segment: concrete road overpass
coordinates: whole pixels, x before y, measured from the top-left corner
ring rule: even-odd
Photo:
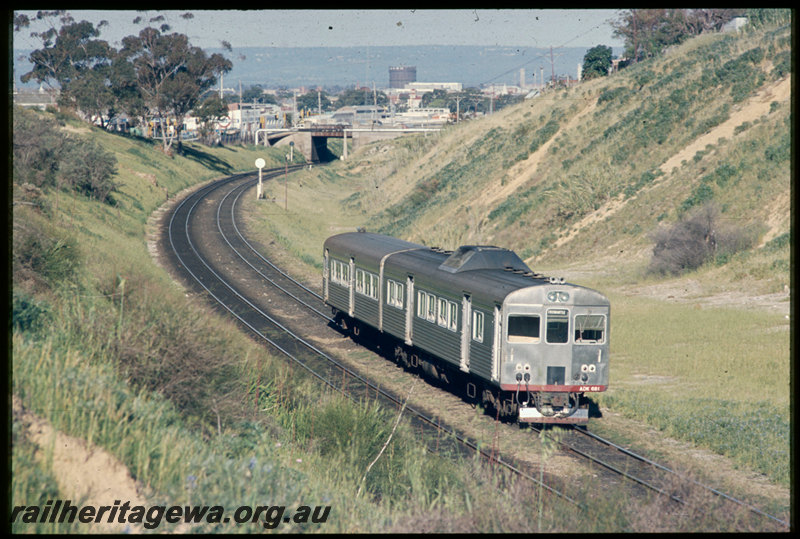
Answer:
[[[375,141],[394,138],[406,134],[418,132],[436,132],[441,128],[392,128],[388,127],[372,128],[367,127],[361,128],[343,124],[337,125],[324,125],[296,128],[272,129],[261,129],[256,132],[255,139],[256,145],[262,143],[266,146],[278,146],[289,145],[291,141],[309,163],[322,161],[321,156],[326,156],[330,154],[327,148],[327,142],[329,138],[343,138],[343,153],[342,158],[346,159],[348,155],[348,138],[351,139],[353,150]]]

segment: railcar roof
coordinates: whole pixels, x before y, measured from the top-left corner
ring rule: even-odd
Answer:
[[[427,247],[400,239],[378,234],[362,232],[349,232],[330,237],[325,241],[324,248],[356,258],[379,259],[388,254],[411,249],[428,249]]]
[[[546,277],[532,272],[516,254],[508,250],[491,246],[463,246],[453,252],[443,251],[384,235],[362,232],[354,232],[337,235],[327,239],[324,246],[341,255],[352,256],[363,263],[377,263],[386,255],[392,255],[388,260],[389,268],[413,274],[420,283],[446,282],[453,288],[471,291],[474,299],[488,303],[501,301],[510,293],[520,289],[544,284],[548,282]]]
[[[519,289],[544,284],[548,281],[541,277],[534,277],[532,273],[527,275],[497,268],[481,268],[456,272],[446,272],[441,269],[442,263],[447,259],[447,255],[430,251],[410,251],[393,255],[390,259],[391,266],[414,274],[418,282],[429,281],[427,282],[445,281],[455,288],[472,291],[475,298],[481,298],[486,302],[502,301],[508,294]]]

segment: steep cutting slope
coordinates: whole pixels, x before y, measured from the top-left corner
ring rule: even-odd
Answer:
[[[374,215],[381,231],[428,244],[449,247],[470,243],[498,244],[514,249],[536,268],[606,258],[645,267],[653,245],[648,236],[659,226],[676,222],[691,209],[712,201],[719,209],[721,219],[759,230],[759,246],[790,231],[790,31],[785,29],[701,36],[657,58],[631,67],[604,79],[585,82],[573,88],[558,90],[502,111],[479,122],[458,124],[438,136],[411,142],[393,142],[383,161],[379,155],[370,155],[375,189],[350,200],[352,207]]]

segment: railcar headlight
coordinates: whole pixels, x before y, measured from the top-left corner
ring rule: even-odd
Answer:
[[[596,366],[593,364],[589,364],[588,367],[589,372],[595,372],[596,370]]]
[[[581,367],[581,372],[585,372],[584,373],[588,371],[588,365],[586,364],[582,364]]]
[[[570,297],[569,293],[562,291],[549,291],[546,296],[548,301],[553,303],[562,302],[568,302]]]

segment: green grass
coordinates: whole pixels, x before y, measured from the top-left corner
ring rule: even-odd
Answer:
[[[323,178],[336,189],[317,194],[310,185],[291,197],[304,199],[304,206],[274,218],[270,226],[297,257],[318,259],[323,239],[336,232],[360,226],[451,249],[462,243],[485,243],[507,246],[531,257],[534,270],[591,264],[596,254],[614,264],[614,272],[583,283],[609,294],[612,301],[612,388],[600,402],[629,416],[640,418],[673,436],[730,457],[739,466],[761,472],[779,484],[788,485],[789,357],[789,323],[783,316],[754,310],[710,307],[702,294],[694,301],[678,302],[632,297],[625,288],[698,281],[704,294],[745,292],[756,294],[780,293],[789,282],[789,208],[776,210],[790,191],[788,105],[775,102],[768,114],[737,130],[732,139],[718,141],[672,171],[662,172],[658,166],[692,139],[728,118],[740,100],[776,77],[760,50],[783,50],[788,44],[780,35],[750,34],[740,42],[725,35],[703,37],[686,45],[687,55],[675,54],[635,66],[606,81],[595,81],[571,93],[576,102],[580,92],[594,91],[601,97],[598,111],[578,123],[577,130],[546,135],[555,142],[534,179],[509,198],[482,214],[474,193],[506,173],[470,164],[464,153],[486,165],[495,151],[514,157],[550,125],[567,126],[574,105],[557,117],[534,100],[502,112],[503,120],[460,126],[440,135],[439,151],[421,152],[418,164],[397,166],[389,177],[379,174],[393,153],[381,157],[367,147],[330,167]],[[765,231],[770,227],[775,240],[761,247],[716,258],[692,273],[676,278],[645,277],[650,230],[677,220],[682,212],[703,199],[717,202],[723,224]],[[578,218],[618,194],[626,195],[623,209],[583,230],[566,244],[554,250],[555,240]],[[313,277],[319,264],[305,264],[303,274]],[[742,83],[736,65],[753,75]],[[657,136],[638,145],[620,141]],[[615,151],[647,147],[619,157]],[[387,142],[399,151],[406,142]],[[252,210],[267,219],[263,209]],[[757,455],[762,443],[765,457]]]
[[[613,320],[611,335],[613,367],[610,390],[599,397],[601,404],[655,426],[667,434],[727,456],[742,467],[758,471],[787,487],[789,483],[789,332],[788,322],[783,316],[742,309],[708,309],[612,294]]]
[[[761,247],[715,260],[688,276],[712,291],[780,292],[788,282],[791,238],[782,200],[789,192],[789,106],[775,103],[767,114],[661,176],[657,166],[695,136],[724,120],[741,100],[785,70],[786,31],[738,36],[701,36],[676,53],[629,68],[612,79],[591,81],[550,100],[533,100],[503,110],[484,121],[459,124],[435,136],[404,137],[354,150],[347,161],[303,171],[267,184],[268,201],[245,200],[248,233],[266,245],[274,241],[300,263],[296,270],[312,284],[319,283],[321,247],[325,237],[361,226],[448,248],[471,242],[503,245],[530,256],[535,270],[616,260],[612,273],[578,281],[609,294],[613,305],[611,390],[599,397],[601,404],[696,446],[725,455],[744,469],[763,473],[779,485],[788,485],[789,323],[781,315],[704,306],[631,296],[627,287],[680,283],[687,276],[663,280],[643,276],[646,258],[618,254],[647,252],[649,229],[676,220],[682,203],[704,195],[719,203],[723,216],[768,230],[774,239]],[[365,480],[363,474],[387,436],[394,414],[367,402],[354,404],[314,387],[184,293],[151,260],[145,242],[149,214],[185,188],[238,171],[252,170],[256,156],[281,166],[283,150],[189,145],[184,156],[167,157],[147,142],[87,129],[86,134],[117,157],[120,188],[111,207],[74,194],[46,192],[38,206],[14,206],[13,389],[25,406],[52,422],[57,429],[109,450],[147,487],[152,502],[243,504],[265,500],[333,506],[328,527],[286,530],[342,532],[421,531],[644,531],[722,529],[700,515],[667,515],[657,500],[643,503],[615,496],[593,501],[591,514],[563,512],[563,503],[546,497],[540,514],[536,490],[475,465],[427,455],[404,424]],[[34,449],[14,422],[12,501],[29,504],[59,496],[54,470],[34,456]],[[486,208],[473,193],[512,179],[507,173],[546,141],[552,143],[531,179],[515,195]],[[617,193],[628,194],[623,209],[585,229],[556,250],[556,240],[581,218]],[[592,97],[602,96],[599,108],[566,128]],[[601,488],[588,481],[579,495],[591,498]],[[636,122],[644,118],[661,126],[655,135]],[[14,531],[77,531],[48,526]],[[648,152],[622,143],[645,140]],[[252,531],[210,526],[198,531]],[[740,81],[737,68],[752,76]]]
[[[119,157],[124,190],[114,207],[61,192],[56,210],[52,193],[45,195],[44,212],[23,205],[14,215],[16,231],[25,227],[27,238],[50,241],[27,246],[28,252],[46,254],[41,265],[21,256],[15,259],[12,389],[27,409],[50,422],[56,430],[108,451],[132,473],[150,504],[204,504],[224,506],[228,511],[245,504],[331,505],[331,515],[326,526],[280,526],[279,531],[366,532],[414,529],[418,511],[437,516],[434,525],[440,531],[457,530],[475,506],[486,509],[479,519],[470,517],[470,531],[529,530],[527,517],[515,509],[514,497],[501,487],[509,480],[502,474],[488,475],[481,465],[429,454],[405,424],[401,424],[381,458],[364,474],[386,440],[396,413],[369,402],[353,403],[336,394],[327,393],[252,342],[227,320],[212,314],[198,302],[188,298],[151,259],[144,241],[147,215],[167,198],[159,189],[164,185],[172,195],[185,187],[246,165],[264,150],[228,149],[209,150],[212,171],[180,157],[166,158],[143,143],[96,132],[89,133]],[[51,461],[38,459],[32,444],[15,421],[11,504],[24,505],[65,497],[57,485],[58,470]],[[16,523],[15,531],[60,532],[87,531],[84,527]],[[191,526],[194,532],[253,532],[252,528],[204,524]],[[544,530],[555,526],[550,499],[544,500]],[[53,238],[65,238],[76,248],[66,257]],[[143,155],[152,167],[124,156]],[[227,156],[239,165],[221,166]],[[498,494],[486,500],[486,488]],[[521,484],[514,492],[530,492]],[[298,197],[298,205],[310,203]]]

